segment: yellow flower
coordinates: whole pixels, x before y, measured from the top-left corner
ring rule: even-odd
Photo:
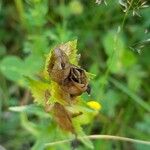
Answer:
[[[101,104],[95,101],[91,101],[87,102],[87,105],[91,108],[95,110],[100,110],[102,106],[101,105]]]

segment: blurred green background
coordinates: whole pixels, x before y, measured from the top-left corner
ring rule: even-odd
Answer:
[[[28,89],[24,76],[28,76],[32,77],[39,74],[43,67],[46,55],[52,47],[63,42],[78,39],[78,48],[81,55],[81,66],[97,76],[91,82],[92,91],[90,99],[96,100],[102,104],[102,109],[90,125],[84,127],[86,134],[106,134],[117,135],[146,140],[150,140],[150,7],[143,7],[143,5],[148,5],[149,1],[145,4],[143,0],[129,0],[127,4],[127,0],[106,0],[107,4],[106,6],[103,0],[99,5],[93,0],[15,0],[0,0],[0,145],[9,150],[43,150],[42,144],[46,141],[51,142],[49,139],[55,139],[60,140],[61,135],[56,135],[55,125],[46,114],[42,112],[40,108],[29,109],[24,114],[9,111],[9,107],[31,104],[33,103],[33,99]],[[149,150],[150,146],[105,140],[93,140],[95,150]],[[70,144],[61,144],[46,149],[53,150],[71,149]],[[82,150],[88,149],[84,146],[80,144],[77,149]],[[88,95],[83,95],[86,100]],[[128,11],[124,12],[125,8]]]

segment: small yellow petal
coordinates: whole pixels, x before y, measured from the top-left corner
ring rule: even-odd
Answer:
[[[87,102],[87,105],[91,108],[95,110],[100,110],[102,106],[101,105],[101,104],[95,101],[91,101]]]

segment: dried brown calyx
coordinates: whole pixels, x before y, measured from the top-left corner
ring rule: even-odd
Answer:
[[[90,87],[88,81],[88,79],[86,75],[85,70],[81,68],[70,63],[68,57],[65,52],[58,47],[59,48],[55,48],[51,56],[50,61],[48,67],[48,72],[52,80],[58,83],[63,90],[68,93],[73,97],[74,96],[78,96],[82,94],[83,92],[87,91],[89,95],[90,91]]]
[[[56,102],[54,105],[53,110],[53,111],[55,118],[56,122],[58,123],[61,128],[67,131],[69,131],[73,133],[75,133],[71,118],[71,114],[66,110],[64,106]]]
[[[51,56],[48,67],[48,72],[52,80],[58,83],[58,84],[62,84],[64,81],[68,76],[70,72],[70,65],[69,60],[66,54],[59,48],[55,48]]]

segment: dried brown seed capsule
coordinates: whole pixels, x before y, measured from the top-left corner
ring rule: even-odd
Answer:
[[[48,72],[52,80],[58,83],[58,84],[62,84],[63,82],[68,76],[70,72],[70,65],[69,60],[66,54],[59,48],[55,48],[51,56],[49,65],[48,66]]]
[[[80,95],[88,89],[88,81],[84,70],[78,67],[72,65],[70,69],[70,73],[67,79],[65,79],[65,80],[62,86],[61,86],[63,90],[67,92],[71,95],[73,96],[77,96]]]
[[[71,97],[80,95],[84,92],[87,91],[88,95],[90,91],[90,86],[89,88],[87,77],[84,70],[81,68],[74,65],[70,64],[68,57],[65,52],[58,47],[59,48],[55,48],[51,56],[50,61],[48,67],[48,71],[50,76],[52,80],[56,82],[60,85],[62,90],[67,93],[70,94]]]

